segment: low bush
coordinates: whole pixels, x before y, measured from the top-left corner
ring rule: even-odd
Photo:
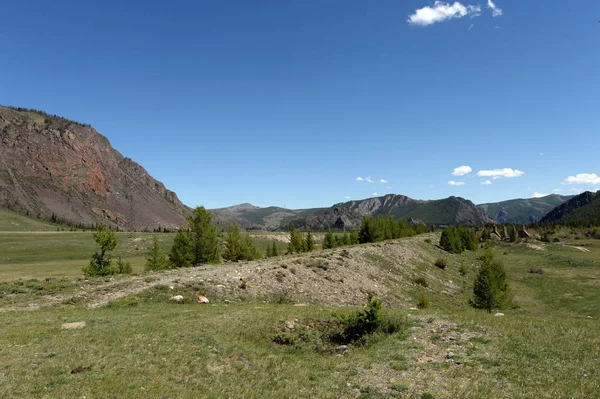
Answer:
[[[434,265],[443,270],[445,270],[447,266],[447,260],[443,258],[439,258],[435,261]]]
[[[421,309],[425,309],[429,308],[430,302],[428,296],[424,293],[422,293],[419,298],[418,302],[417,303],[417,308]]]
[[[418,277],[413,281],[417,284],[423,287],[428,287],[428,283],[426,279],[423,277]]]
[[[542,268],[538,268],[534,266],[530,266],[529,271],[529,273],[536,274],[544,275],[544,270]]]

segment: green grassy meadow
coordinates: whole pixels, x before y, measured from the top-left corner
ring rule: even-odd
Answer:
[[[413,284],[407,293],[415,301],[423,293],[431,302],[429,309],[410,308],[384,309],[386,315],[402,321],[402,329],[390,335],[375,335],[361,344],[352,344],[344,353],[319,351],[309,344],[319,339],[320,331],[309,326],[335,320],[334,313],[349,314],[357,309],[281,304],[256,300],[239,303],[214,302],[208,305],[168,303],[160,294],[161,287],[110,302],[108,306],[90,309],[74,300],[37,310],[9,310],[11,301],[19,295],[30,295],[33,301],[46,291],[70,292],[81,288],[68,282],[77,277],[96,247],[89,232],[49,232],[22,233],[0,232],[0,365],[0,397],[19,398],[353,398],[600,398],[600,240],[567,238],[567,245],[545,244],[532,240],[515,244],[497,243],[493,252],[505,265],[515,303],[501,318],[467,306],[481,250],[457,255],[445,254],[448,265],[445,271],[425,262],[417,266],[422,276],[459,285],[460,290],[448,291]],[[118,233],[119,245],[116,252],[132,262],[136,273],[143,273],[144,249],[154,234]],[[362,258],[394,273],[394,278],[415,280],[416,275],[404,276],[402,266],[373,252],[365,252]],[[291,322],[302,341],[287,345],[275,343],[274,338]],[[63,323],[83,321],[88,325],[80,330],[60,329]],[[167,249],[173,234],[156,234]],[[104,279],[87,283],[102,287]],[[272,241],[265,238],[260,244],[265,247]],[[458,272],[462,263],[466,276]],[[20,278],[41,280],[14,281]],[[542,269],[544,274],[529,272]]]

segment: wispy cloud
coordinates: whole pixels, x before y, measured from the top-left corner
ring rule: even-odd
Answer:
[[[364,181],[364,178],[360,177],[358,177],[357,176],[356,181]]]
[[[391,186],[386,186],[386,189],[391,190],[394,188]]]
[[[380,179],[379,182],[381,183],[385,183],[383,184],[388,183],[388,181],[384,179]]]
[[[503,15],[503,11],[502,9],[497,7],[495,3],[491,0],[488,0],[487,3],[487,7],[491,9],[493,17],[498,17]]]
[[[370,176],[369,176],[365,178],[365,181],[369,183],[373,183],[373,181]]]
[[[414,13],[410,15],[407,21],[410,25],[423,26],[423,27],[454,18],[462,18],[466,16],[475,17],[481,15],[481,7],[478,5],[464,5],[457,1],[452,4],[441,1],[435,1],[433,6],[426,6],[420,9],[416,9]]]
[[[468,29],[468,31],[472,30],[475,26],[474,24],[471,24]]]
[[[563,184],[600,184],[600,176],[597,175],[593,173],[592,174],[584,173],[580,173],[582,174],[578,174],[575,176],[570,176],[566,178],[563,182]]]
[[[496,179],[504,177],[509,178],[520,177],[526,173],[517,169],[505,168],[501,168],[503,169],[483,170],[477,172],[477,176],[482,177],[491,177],[492,179]]]
[[[563,189],[559,189],[557,188],[558,189],[553,189],[553,192],[556,193],[563,191],[561,190]]]
[[[372,195],[372,196],[376,196],[379,194],[377,192],[373,192]]]
[[[492,185],[492,181],[490,180],[484,180],[486,181],[482,181],[481,184],[482,185]]]
[[[345,196],[345,199],[351,199],[351,197],[349,196]]]
[[[465,182],[457,181],[450,180],[449,182],[448,180],[448,185],[455,186],[461,186],[465,185]]]
[[[472,172],[472,168],[469,166],[465,166],[460,166],[456,168],[455,167],[453,171],[451,174],[454,176],[462,176]]]
[[[531,198],[541,198],[546,196],[550,194],[544,194],[535,192],[535,193],[532,194]]]

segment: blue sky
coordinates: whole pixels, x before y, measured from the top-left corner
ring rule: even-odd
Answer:
[[[600,3],[596,0],[561,1],[515,0],[443,2],[427,1],[191,1],[31,1],[3,3],[0,31],[0,104],[41,109],[92,125],[123,154],[136,160],[190,206],[220,207],[246,202],[261,206],[313,207],[393,192],[424,200],[460,195],[479,203],[557,192],[565,194],[600,188],[600,50]]]

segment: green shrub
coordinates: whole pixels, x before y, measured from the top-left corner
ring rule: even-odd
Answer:
[[[429,308],[430,302],[428,297],[425,293],[421,293],[421,294],[417,303],[417,308],[421,309],[425,309]]]
[[[132,269],[131,263],[128,261],[123,261],[120,255],[117,260],[116,265],[117,273],[122,274],[131,274],[133,270]]]
[[[424,277],[418,277],[413,281],[417,284],[423,287],[428,287],[428,283]]]
[[[103,276],[115,274],[117,271],[113,266],[111,256],[111,252],[117,247],[117,239],[114,232],[108,229],[101,222],[97,228],[93,235],[93,238],[100,247],[100,251],[93,254],[89,264],[87,267],[83,268],[84,275],[87,277],[98,276]]]
[[[529,271],[529,273],[536,274],[544,275],[544,270],[540,268],[538,268],[534,266],[530,266]]]
[[[371,334],[383,325],[382,306],[382,301],[371,294],[369,294],[366,305],[366,309],[359,311],[356,313],[349,316],[345,316],[337,315],[338,320],[346,327],[342,335],[345,340],[350,342],[358,340],[366,335]]]
[[[447,266],[447,260],[443,258],[439,258],[435,261],[434,265],[443,270],[445,270]]]
[[[468,270],[464,263],[461,263],[459,268],[459,272],[462,277],[466,276],[468,272]]]

